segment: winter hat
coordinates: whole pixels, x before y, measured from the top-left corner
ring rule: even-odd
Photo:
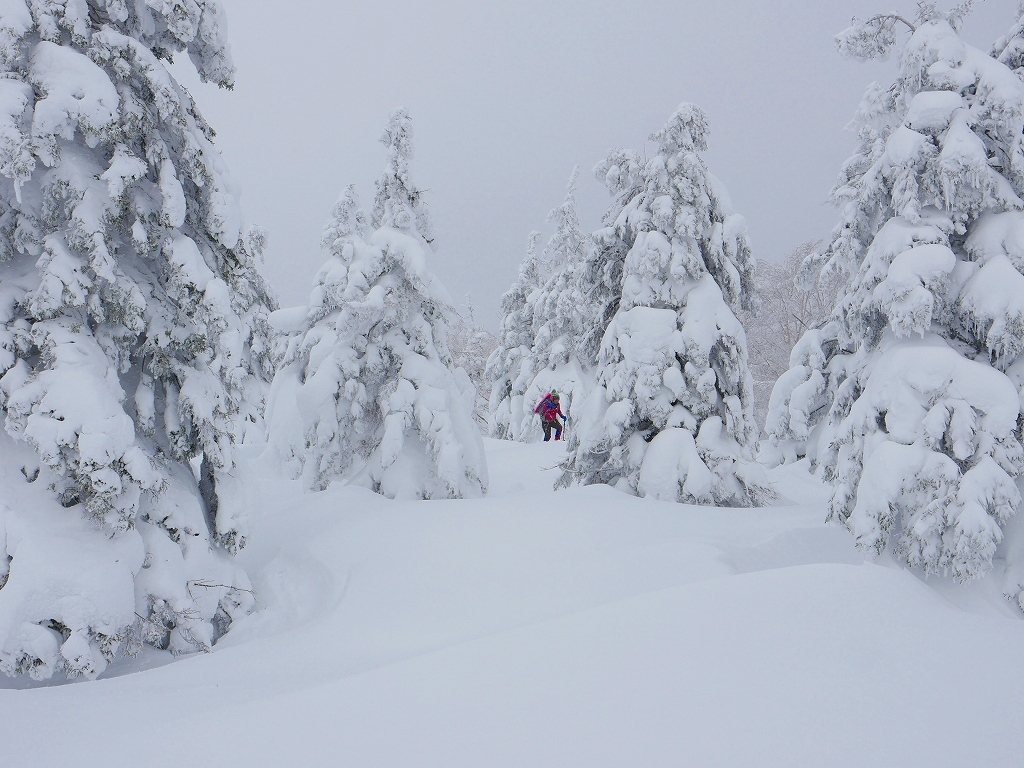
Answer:
[[[550,394],[551,394],[552,399],[559,399],[559,394],[556,390],[552,390]]]

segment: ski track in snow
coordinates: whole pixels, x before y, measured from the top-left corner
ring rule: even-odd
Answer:
[[[845,531],[823,525],[826,492],[798,464],[772,474],[782,497],[807,502],[760,510],[703,508],[637,499],[602,486],[551,492],[562,446],[486,441],[491,475],[491,496],[475,501],[396,503],[353,487],[303,495],[296,484],[276,481],[260,459],[249,460],[249,480],[258,490],[251,544],[240,556],[258,594],[260,610],[235,626],[213,653],[175,660],[155,651],[115,663],[98,682],[21,689],[27,682],[0,679],[0,740],[5,768],[50,764],[121,765],[144,758],[153,766],[571,766],[711,766],[1016,765],[1024,740],[1020,730],[1024,668],[1017,664],[1024,628],[988,579],[965,589],[923,580],[885,562],[865,563]],[[160,746],[174,732],[189,734],[186,751]],[[40,738],[60,722],[59,738]]]

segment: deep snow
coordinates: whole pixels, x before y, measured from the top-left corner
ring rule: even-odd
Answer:
[[[7,768],[48,764],[187,766],[809,766],[1017,766],[1024,747],[1024,667],[1019,662],[1024,626],[987,579],[965,589],[933,580],[927,584],[905,569],[864,562],[846,531],[823,524],[828,493],[798,463],[771,473],[781,494],[807,502],[768,509],[715,509],[638,499],[602,486],[551,492],[561,445],[486,441],[492,492],[483,500],[394,502],[353,487],[303,495],[297,483],[276,482],[260,458],[249,458],[247,488],[253,517],[250,546],[238,556],[253,579],[261,610],[236,625],[212,653],[168,662],[158,651],[112,665],[100,681],[18,690],[28,681],[0,679],[0,764]]]

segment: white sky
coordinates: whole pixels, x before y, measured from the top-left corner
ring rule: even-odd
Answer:
[[[859,64],[839,59],[831,39],[852,17],[899,10],[911,18],[916,4],[908,0],[791,0],[785,3],[750,0],[574,0],[436,0],[427,3],[410,0],[223,0],[239,77],[233,93],[200,84],[188,67],[175,66],[214,128],[250,219],[269,230],[270,244],[264,272],[277,288],[284,306],[305,303],[314,275],[324,259],[318,239],[334,202],[345,185],[355,182],[368,208],[385,158],[378,138],[393,107],[407,106],[413,118],[416,144],[414,179],[427,191],[439,247],[431,265],[460,305],[471,291],[480,323],[496,329],[499,298],[513,281],[531,229],[549,234],[546,213],[561,202],[572,166],[580,164],[579,202],[584,230],[597,229],[608,198],[590,172],[612,146],[640,147],[683,100],[701,104],[711,120],[709,167],[729,188],[736,210],[746,216],[757,258],[778,261],[801,242],[828,235],[838,216],[824,201],[842,163],[854,148],[854,137],[844,130],[868,82],[891,79],[893,65]],[[964,27],[966,40],[985,49],[1012,25],[1015,0],[983,1]]]

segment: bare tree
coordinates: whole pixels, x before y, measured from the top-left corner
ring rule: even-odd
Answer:
[[[754,405],[756,422],[763,428],[769,400],[775,381],[788,370],[791,351],[804,332],[823,323],[832,311],[841,285],[841,278],[836,275],[808,286],[799,279],[801,266],[807,257],[817,252],[823,245],[823,240],[804,242],[795,248],[782,263],[758,262],[755,278],[761,306],[756,312],[745,311],[741,318],[746,329],[750,369],[754,380]]]

